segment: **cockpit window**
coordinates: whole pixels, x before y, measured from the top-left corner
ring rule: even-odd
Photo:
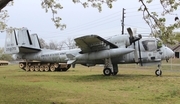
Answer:
[[[157,49],[157,47],[155,41],[156,40],[144,40],[146,41],[142,41],[142,44],[145,50],[148,51],[153,51]]]
[[[162,47],[163,44],[162,43],[159,39],[157,42],[157,47],[158,49]]]

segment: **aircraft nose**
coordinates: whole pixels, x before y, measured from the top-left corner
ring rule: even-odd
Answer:
[[[167,47],[166,54],[167,59],[172,58],[170,57],[174,57],[174,53],[175,54],[171,49]]]

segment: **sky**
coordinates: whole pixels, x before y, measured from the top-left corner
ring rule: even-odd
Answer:
[[[141,5],[141,3],[136,0],[117,0],[117,1],[113,3],[113,7],[114,8],[110,9],[105,5],[103,5],[102,10],[102,12],[99,12],[98,9],[90,7],[89,8],[85,8],[80,4],[75,4],[70,0],[59,0],[59,1],[63,7],[63,9],[58,11],[58,17],[59,15],[62,19],[61,23],[63,23],[67,25],[66,29],[64,30],[56,29],[56,28],[51,20],[52,16],[52,12],[45,13],[45,11],[41,6],[41,0],[14,0],[14,5],[5,7],[4,9],[8,10],[8,12],[10,17],[8,18],[7,25],[10,26],[19,28],[26,27],[30,30],[30,34],[37,33],[39,37],[40,38],[44,39],[47,43],[51,41],[59,42],[68,40],[69,38],[72,39],[76,38],[76,37],[85,35],[94,34],[98,35],[104,38],[115,35],[120,35],[122,31],[121,23],[122,17],[122,9],[125,8],[125,18],[124,22],[125,26],[125,33],[127,33],[126,28],[131,27],[132,29],[136,28],[137,29],[137,33],[145,34],[149,34],[150,33],[150,29],[149,27],[142,18],[142,12],[138,12],[138,9]],[[150,10],[155,11],[160,13],[160,10],[162,10],[162,8],[158,2],[159,0],[155,1],[153,3],[149,5]],[[0,47],[4,47],[5,35],[7,34],[4,32],[0,34]],[[167,23],[171,23],[175,21],[174,20],[175,15],[167,17]]]

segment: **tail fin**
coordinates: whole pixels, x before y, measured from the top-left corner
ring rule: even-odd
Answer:
[[[32,34],[31,37],[33,47],[37,48],[41,48],[41,47],[38,36],[37,34]]]
[[[27,53],[37,52],[41,50],[41,49],[38,37],[37,38],[37,33],[36,35],[34,34],[30,35],[28,29],[26,28],[21,28],[23,29],[19,30],[17,36],[18,40],[18,44],[20,51],[20,52]]]
[[[18,53],[29,53],[41,51],[41,49],[39,41],[37,34],[34,34],[30,35],[28,30],[27,28],[23,28],[19,30],[17,35],[16,36],[15,31],[13,33],[9,33],[9,35],[7,32],[7,37],[11,37],[12,38],[7,38],[6,41],[7,44],[7,41],[10,41],[10,44],[12,44],[12,41],[16,46],[16,50],[18,51],[14,51],[15,50],[12,46],[12,45],[6,45],[5,43],[5,49],[14,50],[12,51],[10,51],[9,54]],[[6,54],[9,51],[5,51]],[[11,46],[10,47],[6,48],[7,46]],[[17,39],[16,37],[17,36]]]
[[[6,37],[5,44],[4,53],[7,54],[12,54],[19,53],[18,42],[17,41],[16,34],[15,30],[7,30],[6,33]]]

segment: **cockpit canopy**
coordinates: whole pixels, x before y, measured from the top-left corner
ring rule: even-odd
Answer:
[[[154,51],[162,47],[163,43],[162,45],[162,41],[157,39],[158,40],[143,40],[142,42],[143,48],[144,46],[145,51]]]

